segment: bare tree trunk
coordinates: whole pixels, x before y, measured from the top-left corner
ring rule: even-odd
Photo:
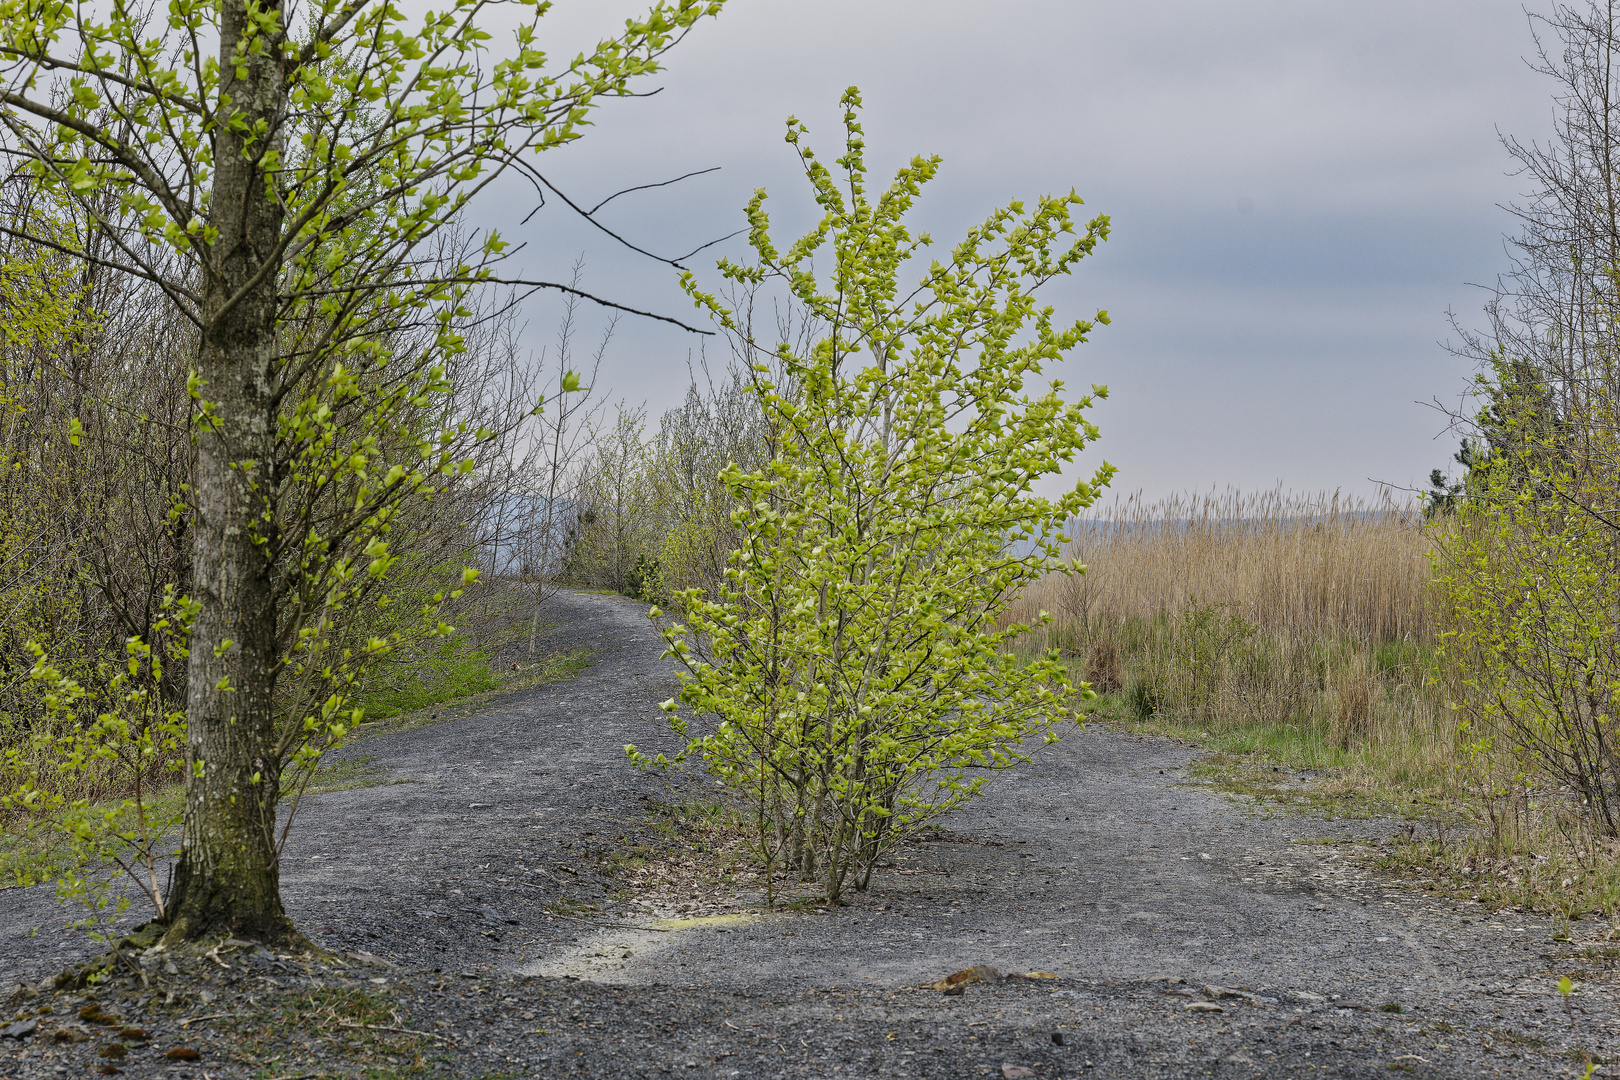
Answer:
[[[194,502],[194,597],[200,604],[190,640],[188,692],[188,803],[180,857],[169,902],[170,927],[165,940],[191,940],[221,932],[267,942],[297,938],[281,904],[275,828],[280,779],[272,710],[276,663],[276,605],[265,510],[271,505],[278,277],[277,250],[283,215],[260,163],[281,140],[285,93],[274,42],[247,52],[245,80],[237,78],[237,42],[251,30],[245,0],[224,0],[221,27],[221,116],[239,113],[241,126],[222,124],[216,139],[216,171],[211,218],[219,236],[205,259],[203,331],[198,368],[205,414],[197,438]]]

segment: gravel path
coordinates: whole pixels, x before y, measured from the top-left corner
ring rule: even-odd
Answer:
[[[159,1053],[182,1039],[204,1053],[206,1076],[381,1075],[806,1076],[1389,1076],[1391,1068],[1429,1076],[1580,1076],[1580,1049],[1604,1062],[1620,1049],[1612,984],[1593,971],[1566,1005],[1553,988],[1581,943],[1552,943],[1544,920],[1432,900],[1375,875],[1353,856],[1372,826],[1261,813],[1183,781],[1192,749],[1094,728],[1069,735],[952,819],[937,837],[907,847],[848,908],[764,913],[750,893],[699,891],[656,858],[640,876],[614,858],[628,846],[658,847],[659,806],[701,795],[707,780],[638,773],[625,762],[622,747],[672,748],[655,707],[675,686],[640,604],[582,592],[555,599],[550,649],[590,648],[596,663],[574,679],[515,694],[469,715],[362,741],[343,753],[370,772],[368,785],[320,795],[304,806],[283,874],[284,896],[298,925],[332,951],[373,956],[377,967],[334,969],[242,949],[232,967],[143,956],[98,998],[152,1034],[116,1064],[131,1075],[186,1073]],[[0,984],[37,982],[92,951],[45,889],[0,891]],[[82,1044],[45,1037],[85,996],[19,990],[11,1009],[39,1031],[0,1043],[0,1075],[82,1075],[103,1033]],[[915,987],[979,964],[1057,976],[970,984],[960,996]],[[363,994],[390,1022],[342,1021],[345,1014],[329,995]],[[216,1009],[226,1016],[179,1027]]]

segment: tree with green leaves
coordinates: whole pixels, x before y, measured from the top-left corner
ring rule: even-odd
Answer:
[[[196,326],[199,344],[190,381],[195,418],[194,484],[175,512],[190,517],[193,581],[166,624],[185,641],[187,793],[180,851],[164,915],[170,942],[224,933],[272,942],[297,938],[279,900],[280,796],[356,718],[350,694],[358,669],[398,648],[412,630],[357,635],[355,612],[390,604],[391,530],[405,507],[445,491],[469,466],[469,447],[490,434],[455,408],[450,377],[474,290],[493,283],[570,290],[562,284],[501,278],[502,237],[449,229],[474,196],[514,169],[541,183],[531,155],[578,139],[601,100],[627,95],[719,0],[668,0],[573,60],[553,65],[538,36],[548,0],[518,0],[509,47],[497,48],[489,25],[501,10],[487,0],[457,0],[414,16],[387,0],[313,0],[302,8],[266,0],[175,0],[159,13],[118,0],[94,9],[56,0],[3,0],[0,4],[0,146],[32,183],[70,202],[85,227],[74,237],[24,232],[20,239],[155,285]],[[409,624],[435,633],[437,596]]]
[[[733,292],[725,299],[682,279],[748,361],[774,453],[761,468],[728,467],[721,478],[738,504],[732,519],[742,535],[715,596],[689,589],[678,598],[686,619],[665,629],[668,652],[683,667],[680,700],[664,704],[674,727],[714,774],[744,795],[755,817],[758,853],[770,872],[785,866],[839,901],[849,884],[864,890],[880,857],[919,826],[981,792],[989,776],[1022,760],[1029,738],[1053,740],[1062,721],[1076,719],[1065,672],[1054,653],[1021,663],[1010,647],[1028,627],[1001,621],[1009,601],[1023,586],[1064,565],[1058,558],[1065,524],[1094,500],[1115,471],[1107,463],[1048,498],[1035,494],[1099,435],[1084,413],[1105,389],[1068,401],[1058,380],[1030,392],[1029,383],[1088,337],[1093,321],[1060,322],[1035,290],[1072,270],[1109,232],[1106,216],[1077,227],[1073,193],[1000,208],[939,259],[923,263],[931,238],[911,233],[905,219],[940,159],[915,157],[883,191],[870,191],[856,88],[844,94],[845,150],[830,169],[802,143],[806,128],[790,118],[788,131],[823,217],[785,251],[774,242],[763,190],[746,209],[755,261],[718,264]],[[747,316],[759,291],[776,286],[815,330],[804,346],[756,337]],[[922,268],[917,285],[901,285],[913,266]]]
[[[1510,267],[1486,307],[1486,331],[1463,335],[1462,353],[1478,363],[1470,414],[1455,418],[1471,435],[1465,480],[1446,503],[1457,512],[1436,517],[1430,531],[1444,627],[1438,652],[1440,673],[1477,755],[1509,789],[1541,786],[1549,779],[1580,794],[1574,819],[1609,842],[1620,833],[1620,477],[1620,191],[1613,183],[1620,152],[1620,0],[1583,0],[1528,14],[1536,44],[1531,67],[1551,80],[1554,128],[1550,139],[1528,143],[1503,138],[1526,184],[1523,200],[1511,207],[1520,226],[1508,239]]]
[[[1523,784],[1543,775],[1580,793],[1584,818],[1602,837],[1620,836],[1620,571],[1620,514],[1616,513],[1614,470],[1620,462],[1620,416],[1588,431],[1580,446],[1593,460],[1572,459],[1555,436],[1522,419],[1509,421],[1511,440],[1472,469],[1466,499],[1429,530],[1445,628],[1437,651],[1463,727],[1476,754]]]

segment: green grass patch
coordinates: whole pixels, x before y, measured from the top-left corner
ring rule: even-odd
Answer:
[[[1510,1028],[1497,1027],[1490,1029],[1490,1034],[1495,1041],[1503,1045],[1522,1048],[1544,1048],[1547,1044],[1547,1039],[1527,1034]]]
[[[385,720],[449,701],[501,688],[504,680],[492,669],[488,653],[460,634],[435,643],[433,648],[402,657],[377,669],[368,676],[362,688],[359,704],[368,720]]]
[[[1313,720],[1211,724],[1182,719],[1162,710],[1144,715],[1130,693],[1102,695],[1086,709],[1087,722],[1099,722],[1120,731],[1170,738],[1211,751],[1190,764],[1189,774],[1197,782],[1225,792],[1333,816],[1393,815],[1426,818],[1457,813],[1450,760],[1413,734],[1411,746],[1398,736],[1341,746],[1330,724]]]
[[[1587,960],[1602,962],[1608,969],[1613,969],[1617,960],[1620,960],[1620,945],[1610,944],[1585,945],[1573,954]]]
[[[556,915],[567,917],[582,917],[596,915],[601,913],[601,906],[595,903],[564,897],[544,905],[544,910]]]
[[[383,785],[388,782],[386,768],[369,756],[322,762],[305,793],[315,794]]]
[[[462,694],[454,691],[480,684],[473,680],[440,686],[442,693],[423,695],[422,703],[409,710],[378,717],[368,711],[361,725],[350,734],[349,742],[433,723],[463,718],[477,711],[499,696],[570,678],[591,665],[593,656],[585,649],[543,659],[507,672],[496,672],[485,663],[485,667],[494,678],[494,684]]]

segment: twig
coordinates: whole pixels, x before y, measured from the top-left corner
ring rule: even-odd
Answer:
[[[118,960],[125,964],[141,980],[143,987],[150,988],[150,982],[147,973],[132,959],[124,952],[120,950],[114,953]]]
[[[454,1043],[453,1039],[433,1033],[399,1027],[344,1021],[338,1021],[339,1026],[352,1029],[364,1029],[407,1034],[435,1039],[447,1043]]]
[[[223,1014],[212,1014],[203,1016],[195,1017],[180,1021],[180,1026],[184,1027],[191,1023],[222,1018],[238,1018],[244,1014],[235,1014],[225,1013]]]

